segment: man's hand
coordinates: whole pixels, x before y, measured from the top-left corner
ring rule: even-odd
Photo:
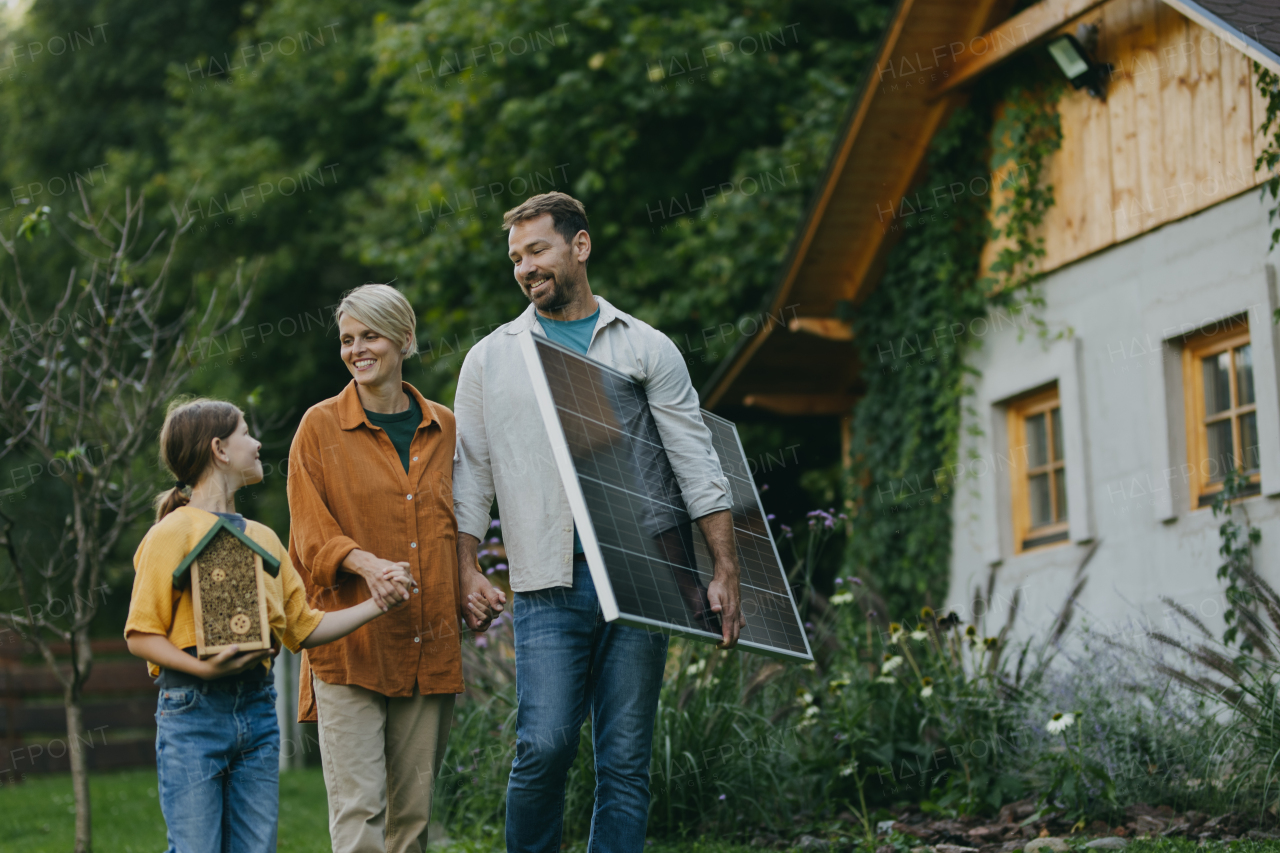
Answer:
[[[413,584],[408,562],[392,562],[378,557],[369,552],[357,549],[350,552],[342,564],[343,568],[364,578],[373,599],[384,612],[401,603],[408,600],[410,590]]]
[[[463,613],[467,626],[473,631],[483,633],[503,611],[506,600],[505,593],[496,587],[477,571],[473,569],[468,572],[460,569],[460,581],[463,604]]]
[[[736,572],[730,577],[724,576],[717,570],[714,578],[708,585],[708,598],[712,611],[720,615],[722,630],[722,642],[716,648],[729,649],[736,647],[741,629],[745,627],[746,621],[741,612],[740,601],[740,588],[738,576]]]
[[[457,546],[460,588],[463,605],[461,614],[470,630],[481,633],[503,612],[506,601],[505,593],[490,583],[479,570],[477,559],[479,540],[474,536],[459,531],[457,539]]]
[[[239,653],[239,645],[232,645],[213,657],[202,662],[197,675],[206,680],[212,680],[240,673],[277,654],[279,649],[275,648]]]
[[[707,588],[707,598],[713,611],[720,616],[722,631],[722,641],[716,648],[729,649],[736,647],[741,629],[747,625],[740,606],[740,571],[731,515],[728,509],[696,519],[713,556],[714,576]]]

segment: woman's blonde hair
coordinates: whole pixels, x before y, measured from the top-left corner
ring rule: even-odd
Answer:
[[[226,440],[235,432],[243,415],[242,411],[232,403],[206,398],[176,398],[170,402],[160,434],[159,455],[161,466],[172,474],[177,482],[170,488],[161,492],[155,500],[156,523],[176,509],[189,503],[188,489],[196,484],[213,462],[211,443],[214,438]]]
[[[386,284],[368,283],[355,288],[344,295],[335,312],[335,323],[339,323],[345,313],[391,341],[402,342],[408,334],[408,348],[402,351],[406,358],[415,355],[419,352],[416,336],[417,318],[408,300],[396,289]]]

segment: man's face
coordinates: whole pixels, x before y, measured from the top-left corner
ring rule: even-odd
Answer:
[[[543,313],[552,313],[570,304],[578,293],[585,278],[585,263],[590,251],[589,235],[580,231],[571,243],[567,243],[554,228],[552,215],[544,214],[535,218],[516,223],[509,231],[509,256],[514,265],[514,275],[526,297]]]

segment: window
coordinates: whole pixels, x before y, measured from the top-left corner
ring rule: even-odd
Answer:
[[[1218,324],[1218,328],[1186,338],[1183,349],[1183,367],[1192,508],[1208,506],[1222,487],[1227,471],[1234,468],[1246,479],[1243,495],[1260,494],[1260,463],[1251,347],[1247,320],[1241,317]]]
[[[1008,408],[1012,485],[1011,489],[1015,551],[1019,552],[1068,540],[1069,532],[1061,411],[1056,383],[1052,388],[1032,394],[1011,403]]]

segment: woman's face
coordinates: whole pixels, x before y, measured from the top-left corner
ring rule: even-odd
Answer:
[[[407,347],[407,342],[397,343],[379,334],[351,316],[344,314],[339,322],[339,328],[342,359],[357,382],[363,386],[377,386],[390,382],[399,383],[404,355],[401,351]]]
[[[250,435],[247,424],[241,415],[234,433],[227,438],[214,440],[215,464],[228,470],[236,484],[237,488],[258,483],[263,480],[263,469],[259,454],[261,443]]]

